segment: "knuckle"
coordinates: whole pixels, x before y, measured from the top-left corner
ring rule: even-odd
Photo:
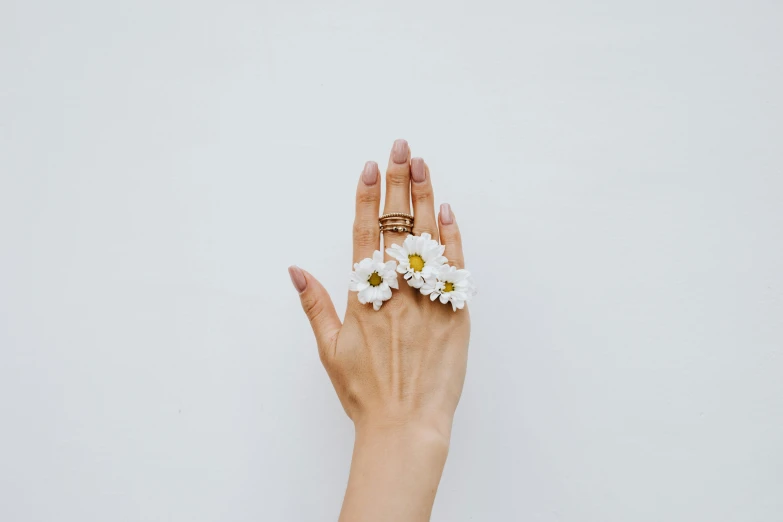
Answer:
[[[413,191],[411,197],[414,202],[427,202],[432,199],[433,195],[431,188],[425,188],[423,189],[418,189]]]
[[[461,244],[461,235],[459,231],[456,227],[443,227],[447,230],[442,230],[441,234],[447,242],[457,244],[457,245]]]
[[[312,320],[318,317],[323,310],[323,307],[319,300],[315,298],[303,298],[302,302],[302,306],[308,318]]]
[[[409,170],[397,169],[391,170],[391,169],[386,173],[387,183],[392,186],[402,186],[409,185],[410,181]]]
[[[374,190],[358,190],[356,197],[356,201],[358,205],[369,205],[377,203],[380,199],[380,195]]]
[[[355,223],[353,227],[353,238],[355,243],[366,246],[367,245],[371,245],[377,243],[377,239],[378,229],[374,226],[369,226],[368,224],[360,223]]]

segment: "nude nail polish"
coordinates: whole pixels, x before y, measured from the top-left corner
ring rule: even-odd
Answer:
[[[288,269],[291,280],[297,292],[301,294],[306,289],[307,285],[306,279],[303,272],[298,266],[292,265]]]
[[[414,182],[420,183],[425,181],[426,177],[424,162],[422,158],[413,158],[411,161],[411,177]]]
[[[364,184],[368,186],[372,186],[377,183],[379,170],[377,164],[373,161],[369,161],[365,164],[362,175],[362,180]]]
[[[454,220],[450,205],[447,203],[443,203],[440,207],[440,219],[442,224],[447,225],[453,224]]]
[[[407,141],[403,139],[399,139],[394,142],[392,153],[392,159],[394,163],[401,164],[405,163],[407,161],[409,153],[409,147]]]

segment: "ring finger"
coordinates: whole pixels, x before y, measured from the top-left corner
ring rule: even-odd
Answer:
[[[428,232],[436,242],[439,238],[437,222],[434,207],[434,197],[430,174],[428,167],[422,158],[413,158],[411,161],[411,193],[415,219],[414,226],[414,235],[421,235]]]

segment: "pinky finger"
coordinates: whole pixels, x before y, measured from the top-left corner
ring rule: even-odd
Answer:
[[[445,250],[444,254],[448,259],[450,264],[460,269],[465,267],[462,245],[461,235],[454,215],[449,204],[445,203],[440,206],[439,221],[441,243],[445,246]]]

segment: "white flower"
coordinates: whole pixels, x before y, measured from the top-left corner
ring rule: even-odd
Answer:
[[[384,302],[392,297],[392,288],[398,289],[397,275],[395,271],[396,261],[383,262],[383,254],[379,251],[375,251],[372,258],[366,258],[359,262],[354,264],[354,270],[351,274],[349,285],[349,290],[358,292],[358,301],[363,304],[372,303],[374,310],[378,311]]]
[[[385,252],[398,261],[397,272],[403,274],[409,285],[414,288],[421,288],[424,284],[426,279],[430,277],[448,261],[443,255],[445,247],[432,239],[430,234],[424,233],[420,236],[409,235],[404,241],[401,247],[395,244]]]
[[[425,295],[429,295],[432,301],[439,299],[441,303],[445,304],[450,302],[454,311],[464,308],[466,302],[470,301],[477,292],[469,271],[448,265],[444,265],[431,277],[427,279],[421,289],[421,293]]]

